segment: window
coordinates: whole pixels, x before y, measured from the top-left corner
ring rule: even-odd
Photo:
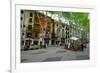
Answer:
[[[30,18],[29,21],[30,24],[32,22],[32,18]]]
[[[25,25],[22,26],[25,27]]]
[[[21,17],[21,20],[23,20],[23,17]]]
[[[62,29],[62,32],[64,32],[64,29]]]
[[[21,27],[22,29],[22,25],[21,23]]]
[[[32,25],[28,25],[28,29],[31,30],[32,30]]]
[[[63,29],[65,26],[63,23],[62,25]]]
[[[24,34],[25,33],[22,33],[22,37]]]
[[[34,14],[30,13],[30,17],[34,16],[32,15]]]
[[[21,10],[21,14],[25,13],[23,12],[25,11]]]
[[[62,37],[64,37],[64,29],[62,29]]]
[[[26,34],[27,38],[31,38],[32,37],[32,33],[28,33]]]

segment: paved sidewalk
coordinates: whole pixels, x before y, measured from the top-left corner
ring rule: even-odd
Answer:
[[[55,46],[56,47],[49,47],[44,49],[34,50],[25,51],[21,51],[21,61],[22,63],[35,62],[41,62],[56,61],[61,61],[76,60],[85,60],[89,59],[89,49],[87,48],[84,49],[84,51],[72,51],[63,49],[63,47],[59,47]]]

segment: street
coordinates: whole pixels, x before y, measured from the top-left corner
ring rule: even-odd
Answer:
[[[60,47],[56,46],[51,46],[53,47],[50,47],[42,49],[35,50],[21,51],[21,63],[36,62],[43,62],[58,61],[64,61],[79,60],[88,60],[89,58],[89,48],[88,50],[89,46],[88,48],[84,48],[84,51],[74,51],[63,49],[63,47],[59,46]]]

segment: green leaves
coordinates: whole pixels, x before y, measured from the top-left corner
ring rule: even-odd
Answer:
[[[90,28],[89,23],[89,13],[85,13],[73,12],[63,12],[63,16],[66,20],[66,18],[70,20],[73,20],[75,24],[76,25],[80,27],[85,31],[89,31],[89,26]]]
[[[58,17],[62,17],[66,20],[70,20],[72,24],[73,22],[74,24],[73,25],[79,26],[78,27],[83,29],[83,31],[87,31],[88,33],[90,25],[89,20],[90,20],[89,15],[89,13],[83,12],[62,12],[52,11],[48,11],[49,13],[53,14],[57,14],[60,16]],[[61,13],[59,14],[57,13]],[[70,25],[71,25],[71,24],[70,23]]]

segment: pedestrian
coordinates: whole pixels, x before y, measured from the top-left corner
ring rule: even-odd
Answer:
[[[81,51],[85,50],[84,49],[84,46],[82,42],[81,44]]]
[[[71,44],[72,43],[68,42],[68,48],[70,48]]]
[[[40,48],[42,48],[42,43],[43,39],[41,35],[39,41]]]
[[[61,40],[59,36],[58,38],[58,46],[60,46],[60,45]]]

